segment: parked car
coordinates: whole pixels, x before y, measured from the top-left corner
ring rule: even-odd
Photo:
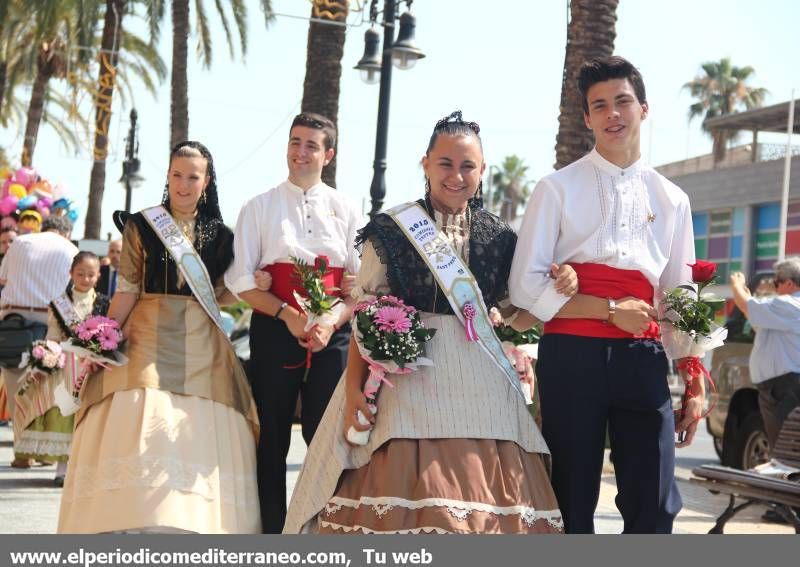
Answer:
[[[750,380],[749,361],[754,335],[754,331],[740,310],[734,307],[726,322],[728,333],[726,344],[710,352],[706,364],[717,386],[718,394],[717,404],[706,419],[707,428],[714,440],[714,447],[723,465],[744,469],[749,469],[769,459],[768,443],[758,403],[758,391]],[[772,276],[767,274],[758,274],[752,281],[756,283]],[[751,289],[758,288],[751,283]]]

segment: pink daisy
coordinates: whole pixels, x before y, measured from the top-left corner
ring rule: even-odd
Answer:
[[[407,332],[411,329],[411,322],[403,308],[397,307],[386,306],[381,308],[376,312],[374,320],[378,327],[382,331],[386,331],[402,333]]]

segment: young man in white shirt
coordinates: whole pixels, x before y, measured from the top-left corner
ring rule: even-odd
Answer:
[[[649,112],[642,77],[632,64],[619,56],[588,61],[580,71],[579,82],[586,125],[595,135],[596,145],[590,154],[539,181],[526,210],[511,271],[510,294],[512,302],[546,322],[536,369],[542,404],[543,433],[554,459],[552,480],[568,533],[592,533],[601,475],[605,436],[609,431],[619,494],[615,502],[623,517],[625,533],[669,533],[682,502],[674,479],[675,424],[667,382],[667,359],[659,342],[642,337],[656,317],[654,305],[659,292],[691,281],[694,245],[688,196],[641,160],[639,127]],[[570,263],[579,275],[579,292],[572,299],[556,293],[548,273],[552,264]],[[703,384],[699,385],[677,430],[686,432],[685,446],[691,442],[701,413]]]
[[[265,533],[280,533],[286,516],[286,458],[289,450],[292,419],[299,393],[302,407],[301,416],[304,441],[309,444],[336,385],[345,367],[350,331],[349,319],[351,298],[344,298],[346,306],[335,325],[317,325],[308,334],[304,329],[307,319],[295,301],[292,291],[298,289],[291,258],[300,258],[313,265],[317,256],[326,256],[330,263],[333,285],[340,288],[344,272],[355,274],[360,266],[360,259],[354,247],[356,232],[363,224],[359,211],[342,194],[321,181],[322,168],[333,158],[336,132],[333,122],[320,115],[302,112],[292,123],[287,149],[288,179],[276,187],[251,199],[243,206],[236,225],[234,246],[235,258],[225,277],[227,287],[254,308],[250,331],[251,358],[250,373],[261,426],[258,456],[258,480],[263,529]],[[269,291],[258,290],[254,274],[259,268],[268,271],[273,278]],[[303,381],[308,344],[313,352],[308,378]]]

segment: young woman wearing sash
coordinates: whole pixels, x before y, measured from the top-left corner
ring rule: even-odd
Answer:
[[[425,158],[426,198],[378,215],[361,231],[362,261],[353,296],[357,298],[388,292],[422,311],[425,324],[438,332],[426,346],[426,356],[436,364],[405,376],[390,377],[394,387],[381,388],[375,417],[368,411],[362,391],[368,368],[352,342],[348,365],[311,445],[294,492],[284,532],[363,533],[532,533],[561,531],[561,515],[547,476],[547,448],[519,390],[520,377],[505,357],[489,322],[486,308],[499,307],[510,317],[517,312],[507,301],[507,280],[517,237],[507,225],[481,208],[479,185],[485,167],[477,124],[464,122],[459,111],[436,124]],[[367,445],[355,447],[345,441],[345,431],[357,426],[357,410],[372,417],[373,427]],[[480,341],[467,341],[462,313],[465,296],[478,310],[473,322]],[[416,222],[436,226],[434,247],[406,235]],[[569,295],[578,287],[573,272],[556,268],[559,288]],[[514,326],[525,328],[536,322],[528,313],[517,314]],[[447,266],[457,266],[458,279],[448,281]]]
[[[171,153],[167,187],[162,206],[148,208],[134,215],[115,214],[118,226],[124,219],[123,246],[117,290],[108,315],[122,324],[127,341],[128,364],[103,371],[90,377],[83,387],[59,521],[59,533],[121,532],[144,533],[260,533],[260,518],[257,493],[255,450],[259,432],[257,415],[246,377],[221,326],[217,299],[228,299],[221,279],[232,258],[232,233],[223,223],[219,209],[213,161],[206,147],[196,142],[182,142]]]
[[[29,458],[44,461],[56,461],[57,467],[54,482],[57,486],[63,486],[67,467],[74,424],[74,415],[63,416],[55,404],[54,395],[55,385],[64,378],[63,371],[57,370],[16,395],[15,435],[20,440],[17,447],[23,458]],[[82,251],[75,256],[70,267],[70,284],[64,294],[54,300],[49,307],[47,340],[59,342],[66,340],[70,334],[69,326],[78,322],[90,315],[105,315],[109,306],[108,297],[93,290],[99,276],[99,258],[92,252]]]

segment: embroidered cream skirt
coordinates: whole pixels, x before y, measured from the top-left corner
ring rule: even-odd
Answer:
[[[58,533],[93,533],[123,531],[170,532],[177,530],[200,533],[261,533],[256,476],[255,440],[252,429],[244,417],[229,407],[204,398],[180,395],[160,390],[142,388],[117,392],[91,407],[75,430],[72,451],[62,498]]]
[[[546,533],[563,531],[563,524],[545,464],[549,452],[535,423],[520,396],[477,343],[466,343],[463,327],[454,316],[422,315],[427,325],[438,330],[425,353],[437,364],[406,376],[390,376],[395,388],[383,387],[379,395],[377,421],[366,446],[353,448],[343,440],[344,379],[339,383],[312,442],[290,503],[284,533]]]

